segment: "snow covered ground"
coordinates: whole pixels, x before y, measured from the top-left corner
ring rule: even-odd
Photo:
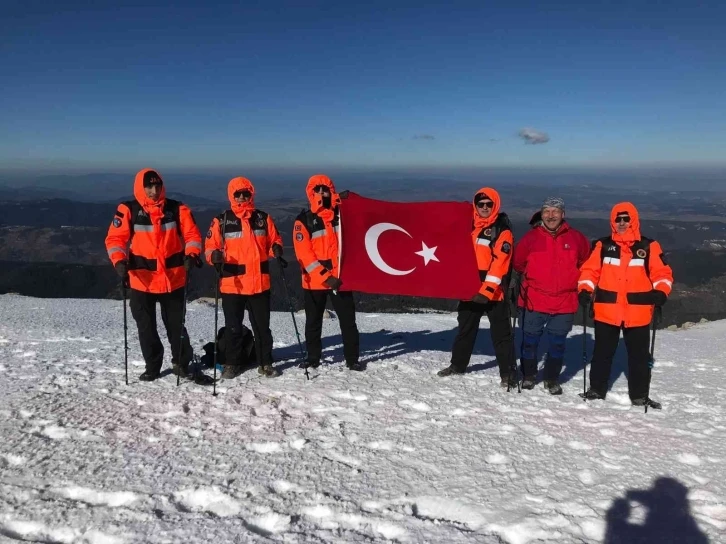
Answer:
[[[283,375],[276,379],[262,378],[252,369],[233,381],[221,382],[215,399],[210,388],[187,382],[178,387],[172,374],[150,384],[137,381],[143,367],[133,322],[130,329],[130,385],[124,385],[122,307],[119,301],[37,299],[8,295],[0,297],[0,540],[68,543],[255,542],[327,543],[356,542],[524,543],[529,542],[726,542],[726,383],[722,374],[726,322],[709,323],[684,331],[659,331],[651,396],[665,405],[661,412],[631,408],[627,395],[622,348],[616,357],[617,379],[606,401],[584,403],[576,394],[582,390],[581,328],[569,340],[563,396],[553,398],[540,387],[518,394],[501,390],[485,319],[470,370],[466,375],[439,379],[434,372],[447,365],[456,315],[359,315],[365,373],[346,371],[336,320],[325,320],[326,362],[308,381],[294,363],[299,352],[289,313],[273,314],[274,354]],[[212,337],[213,308],[198,302],[190,303],[187,322],[195,350]]]

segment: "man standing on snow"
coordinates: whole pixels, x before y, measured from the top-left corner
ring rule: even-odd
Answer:
[[[590,244],[584,235],[569,226],[565,219],[565,207],[562,198],[548,197],[542,204],[541,217],[516,245],[513,256],[513,269],[521,275],[518,302],[518,314],[523,334],[521,354],[521,364],[524,376],[522,389],[534,389],[537,371],[539,341],[546,328],[549,342],[544,371],[544,387],[553,395],[561,395],[562,389],[558,382],[564,359],[566,338],[572,328],[578,305],[577,284],[579,277],[579,268],[589,256]]]
[[[339,278],[339,248],[338,237],[340,226],[339,206],[341,197],[336,191],[333,183],[326,175],[318,174],[309,179],[305,190],[311,207],[298,215],[293,228],[293,239],[296,256],[301,269],[306,319],[305,334],[307,353],[307,360],[301,364],[301,368],[318,367],[322,356],[322,328],[326,302],[329,295],[340,324],[347,369],[358,371],[362,370],[359,360],[359,333],[356,322],[355,302],[351,291],[346,291]]]
[[[595,340],[593,356],[591,362],[590,389],[582,395],[587,400],[604,399],[607,392],[612,363],[622,329],[628,356],[628,387],[631,403],[636,406],[648,406],[658,409],[662,406],[649,398],[651,353],[649,347],[649,335],[655,307],[659,308],[666,303],[673,281],[672,271],[665,261],[662,249],[658,242],[641,236],[638,213],[634,205],[627,201],[613,206],[610,216],[612,235],[597,241],[591,255],[582,267],[578,283],[580,304],[584,307],[590,306],[594,290]]]
[[[188,273],[192,266],[201,266],[200,254],[202,247],[200,234],[189,208],[180,202],[166,198],[165,186],[160,175],[155,170],[143,169],[136,174],[133,192],[135,199],[119,204],[105,240],[108,255],[122,281],[130,287],[130,310],[137,324],[141,349],[147,369],[138,377],[142,381],[153,381],[159,377],[163,361],[164,349],[158,334],[156,320],[156,302],[160,304],[162,317],[171,349],[174,374],[189,378],[188,365],[194,355],[186,331],[182,331],[185,303],[185,287]],[[184,336],[184,346],[179,354],[182,332]]]
[[[480,290],[471,300],[460,301],[458,307],[458,331],[453,345],[450,365],[438,372],[439,377],[464,373],[470,361],[478,332],[481,318],[486,312],[489,320],[491,336],[498,364],[502,388],[517,384],[509,306],[505,297],[510,275],[510,265],[513,241],[511,226],[506,214],[500,212],[500,196],[493,188],[484,187],[477,192],[473,201],[473,224],[472,239],[482,282]]]
[[[225,322],[225,362],[222,378],[231,379],[241,374],[247,364],[244,351],[244,330],[243,323],[245,308],[249,309],[258,363],[258,372],[268,377],[278,376],[280,372],[273,367],[272,352],[273,340],[270,328],[270,282],[269,257],[278,258],[284,267],[282,240],[271,217],[266,213],[255,208],[254,201],[255,188],[249,180],[243,177],[236,177],[228,183],[228,197],[232,208],[213,218],[205,245],[205,259],[218,270]]]

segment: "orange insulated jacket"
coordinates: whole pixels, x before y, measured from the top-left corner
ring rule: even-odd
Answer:
[[[597,241],[589,258],[581,267],[577,289],[595,293],[594,302],[595,320],[616,326],[633,327],[645,326],[651,323],[654,309],[649,293],[655,288],[669,296],[673,282],[672,270],[665,262],[662,249],[658,242],[641,236],[638,213],[633,203],[623,202],[615,205],[611,212],[611,223],[612,235]],[[617,233],[616,215],[626,213],[631,217],[628,229],[624,234]]]
[[[184,255],[200,255],[202,247],[200,234],[190,210],[185,204],[166,198],[165,186],[162,185],[159,201],[152,201],[146,196],[143,185],[143,177],[151,169],[144,169],[136,174],[133,193],[135,200],[119,204],[104,243],[111,261],[115,266],[119,261],[128,260],[129,276],[129,284],[132,289],[150,293],[167,293],[183,287],[186,281],[186,272],[184,266]]]

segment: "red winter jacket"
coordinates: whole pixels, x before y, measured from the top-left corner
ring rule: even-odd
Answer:
[[[513,257],[513,268],[522,275],[518,305],[529,310],[550,314],[575,313],[578,308],[577,285],[579,277],[579,268],[587,259],[590,253],[590,244],[584,235],[564,222],[554,235],[542,226],[538,226],[527,232],[515,247]]]

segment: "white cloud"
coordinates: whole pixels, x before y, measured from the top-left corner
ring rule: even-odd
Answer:
[[[546,143],[550,140],[549,136],[545,133],[540,131],[533,128],[525,128],[520,129],[518,136],[524,140],[526,144],[542,144]]]

